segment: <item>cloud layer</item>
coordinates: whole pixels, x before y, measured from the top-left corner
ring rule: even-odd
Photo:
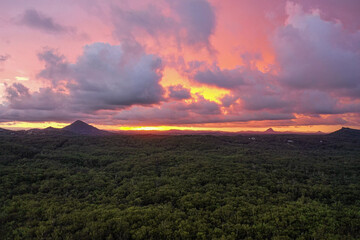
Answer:
[[[256,4],[248,0],[223,2],[215,0],[149,1],[91,1],[65,2],[71,14],[58,13],[47,3],[31,6],[24,1],[22,7],[6,0],[4,4],[8,11],[0,10],[8,21],[0,22],[6,31],[0,43],[9,55],[0,55],[0,63],[7,68],[0,72],[2,97],[0,103],[0,121],[71,121],[78,118],[99,123],[105,122],[128,125],[167,125],[240,124],[246,123],[250,126],[295,126],[347,124],[360,127],[360,25],[356,24],[360,19],[353,9],[359,6],[358,1],[348,0],[341,6],[335,0],[296,1],[277,0],[272,2],[261,0]],[[76,29],[82,30],[89,38],[69,38],[57,39],[61,34],[76,33]],[[22,29],[35,33],[26,39]],[[14,79],[31,79],[21,82]]]
[[[159,83],[162,76],[162,62],[158,57],[140,52],[133,53],[128,49],[120,45],[112,45],[104,43],[93,43],[95,44],[85,46],[83,54],[79,57],[75,63],[68,62],[65,57],[50,49],[46,49],[42,52],[38,54],[39,58],[46,66],[37,76],[46,80],[50,83],[52,87],[42,88],[35,92],[31,93],[27,87],[20,83],[15,83],[6,88],[6,97],[9,108],[17,110],[33,110],[36,116],[37,110],[54,112],[60,109],[65,110],[77,117],[77,113],[94,113],[100,110],[116,110],[125,108],[134,105],[149,105],[158,103],[163,99],[164,89]],[[28,120],[23,115],[24,120]]]
[[[27,9],[23,14],[19,23],[26,26],[43,31],[49,33],[63,33],[68,31],[69,30],[67,27],[63,26],[55,21],[53,18],[49,17],[42,13],[34,9]]]

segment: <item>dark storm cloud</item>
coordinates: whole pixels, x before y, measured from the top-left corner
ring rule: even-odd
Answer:
[[[216,17],[213,9],[209,2],[205,0],[193,0],[173,1],[169,0],[170,5],[179,16],[181,20],[181,24],[186,30],[186,40],[189,45],[194,45],[205,44],[208,48],[212,47],[210,46],[209,37],[213,34],[215,27],[216,21]]]
[[[95,118],[98,110],[112,110],[119,109],[134,105],[148,105],[158,103],[163,100],[164,89],[159,83],[162,76],[162,62],[157,56],[137,52],[129,52],[129,48],[102,43],[95,43],[85,47],[83,53],[74,64],[69,62],[54,50],[47,49],[38,55],[45,64],[45,68],[37,75],[50,81],[54,88],[41,88],[37,91],[31,92],[22,83],[16,83],[6,87],[7,112],[2,114],[2,118],[7,118],[19,116],[29,121],[33,119],[45,121],[47,120],[62,119],[63,111],[67,112],[64,118],[91,114]],[[55,117],[58,111],[59,116]]]
[[[99,43],[95,43],[84,48],[84,53],[72,67],[73,71],[71,78],[75,80],[75,84],[69,84],[68,86],[72,94],[73,99],[75,102],[93,109],[113,109],[122,106],[129,106],[135,104],[152,104],[157,103],[163,99],[164,90],[159,83],[162,77],[162,60],[156,56],[143,53],[140,55],[132,55],[120,46],[113,46],[109,44]]]
[[[221,114],[220,106],[216,102],[205,99],[201,96],[198,96],[198,97],[197,101],[186,105],[184,105],[184,109],[190,111],[200,115],[216,115]]]
[[[342,102],[335,96],[333,96],[326,92],[317,90],[306,90],[298,92],[296,99],[297,103],[295,111],[302,113],[313,114],[337,114],[352,113],[356,113],[360,112],[360,102]]]
[[[124,10],[118,7],[112,8],[112,20],[115,27],[114,33],[121,41],[137,41],[136,36],[142,36],[142,33],[145,32],[154,39],[158,40],[162,38],[174,40],[176,45],[180,46],[185,45],[197,48],[202,48],[204,47],[212,51],[212,48],[209,39],[214,32],[216,20],[214,11],[211,5],[206,0],[186,0],[182,1],[167,1],[171,11],[171,15],[165,15],[163,12],[163,6],[157,6],[156,3],[150,4],[142,9],[136,9]]]
[[[52,51],[46,51],[39,55],[40,59],[45,62],[45,68],[38,75],[53,82],[57,82],[61,79],[68,79],[66,86],[70,92],[70,96],[74,108],[85,111],[89,111],[103,109],[115,109],[136,104],[152,104],[157,103],[162,100],[164,91],[160,84],[162,65],[161,59],[155,56],[142,53],[141,54],[128,52],[129,49],[104,43],[95,43],[85,47],[83,55],[78,58],[77,62],[73,64],[66,62],[62,56],[57,55]]]
[[[14,83],[10,86],[6,87],[5,91],[6,93],[6,99],[10,101],[8,102],[12,102],[25,97],[29,97],[30,96],[29,89],[22,84],[20,83]]]
[[[71,73],[70,65],[66,60],[66,58],[62,55],[58,53],[53,49],[44,49],[42,52],[38,53],[38,59],[43,62],[45,63],[45,68],[39,73],[38,73],[37,77],[51,80],[52,84],[55,86],[57,85],[59,81],[66,79]]]
[[[359,46],[360,34],[356,32],[352,33],[345,30],[341,24],[325,20],[316,14],[306,14],[296,5],[289,3],[287,7],[289,18],[284,26],[279,27],[275,33],[272,41],[275,47],[275,53],[279,66],[276,73],[270,72],[262,73],[251,68],[250,63],[242,67],[236,67],[232,69],[222,69],[215,64],[211,66],[199,62],[188,64],[187,70],[192,79],[198,82],[231,90],[231,94],[226,96],[222,100],[224,108],[239,105],[249,111],[265,111],[269,110],[287,113],[316,114],[334,114],[355,113],[360,111],[358,99],[360,98],[360,57]],[[352,101],[341,101],[343,97],[354,100]]]
[[[282,96],[264,93],[260,95],[254,92],[250,95],[247,95],[241,96],[244,108],[248,110],[258,111],[265,110],[271,110],[282,109],[288,107],[290,103]]]
[[[360,1],[356,0],[340,0],[342,1],[334,0],[295,0],[300,4],[308,10],[321,9],[321,16],[328,20],[334,20],[336,19],[341,21],[347,29],[358,31],[360,28],[360,21],[358,21],[358,14],[360,7]]]
[[[112,10],[114,25],[115,23],[115,34],[122,39],[134,39],[133,33],[137,30],[141,29],[147,33],[151,36],[155,38],[160,34],[164,34],[171,35],[176,33],[176,22],[171,18],[167,17],[163,15],[160,9],[153,5],[151,5],[145,10],[124,10],[120,8],[115,8]]]
[[[240,98],[234,95],[225,95],[221,100],[223,106],[225,107],[229,107],[237,101]]]
[[[187,99],[191,98],[191,95],[190,90],[185,88],[181,85],[177,85],[175,86],[171,86],[167,89],[169,89],[169,96],[170,98],[178,100]]]
[[[289,17],[287,25],[278,29],[273,40],[273,45],[275,46],[276,56],[281,68],[279,75],[279,79],[281,83],[293,88],[300,89],[313,89],[334,91],[341,92],[338,90],[349,90],[342,93],[346,95],[354,89],[359,89],[360,83],[360,57],[359,48],[360,34],[347,32],[340,23],[323,20],[319,15],[313,14],[304,14],[299,7],[289,5],[287,6]]]
[[[194,102],[191,104],[187,104],[180,102],[173,103],[175,102],[163,103],[161,106],[153,107],[135,106],[129,109],[123,110],[113,117],[116,119],[125,122],[130,122],[134,124],[152,123],[153,124],[191,124],[214,123],[237,122],[257,121],[268,120],[287,120],[294,119],[293,114],[283,113],[272,113],[267,111],[259,112],[251,112],[247,111],[237,112],[233,114],[223,115],[219,114],[220,106],[215,104],[217,103],[202,99],[200,99],[198,103]]]
[[[0,55],[0,63],[7,61],[10,57],[11,56],[6,54],[4,55]]]
[[[70,30],[66,27],[58,23],[52,18],[34,9],[29,9],[24,12],[20,21],[20,24],[49,33],[63,33],[68,31]]]
[[[70,121],[75,118],[83,116],[83,114],[71,112],[67,108],[68,101],[65,94],[55,92],[49,88],[41,88],[39,91],[31,93],[27,87],[20,83],[15,83],[5,88],[6,105],[0,105],[0,121]]]
[[[203,121],[211,121],[210,119],[215,117],[220,114],[220,106],[215,102],[207,100],[200,96],[199,95],[197,101],[192,100],[190,103],[178,102],[166,102],[158,106],[147,107],[145,106],[135,106],[131,108],[123,110],[116,115],[115,119],[121,120],[132,121],[134,120],[139,122],[144,121],[157,122],[161,122],[165,124],[184,123],[194,123],[195,121],[199,121],[199,123]],[[203,120],[198,120],[201,118]]]
[[[223,88],[227,88],[231,89],[239,86],[243,84],[244,84],[244,82],[242,68],[228,69],[221,69],[217,66],[212,66],[214,67],[198,71],[194,74],[193,78],[195,81],[209,85],[217,86]]]
[[[54,110],[58,108],[62,109],[63,103],[67,101],[63,94],[54,92],[51,88],[40,88],[40,90],[36,92],[32,93],[29,92],[29,89],[20,83],[14,83],[5,89],[6,94],[6,98],[8,102],[11,109],[24,110]]]

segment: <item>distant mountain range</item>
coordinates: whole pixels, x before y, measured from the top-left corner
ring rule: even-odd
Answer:
[[[0,134],[3,133],[8,133],[13,132],[11,130],[7,130],[7,129],[0,128]]]
[[[13,131],[4,129],[0,129],[0,135],[3,134],[10,135],[8,134],[15,135],[21,134],[30,135],[79,135],[98,136],[102,136],[115,135],[115,133],[102,130],[99,129],[79,120],[78,120],[63,128],[56,128],[50,127],[43,129],[34,129],[17,131]]]
[[[278,131],[276,131],[271,128],[270,128],[265,131],[243,131],[235,132],[213,131],[202,131],[182,130],[178,130],[158,131],[154,130],[136,131],[116,131],[116,133],[121,134],[129,134],[133,135],[146,134],[167,135],[207,135],[226,136],[247,135],[284,135],[284,134],[288,135],[292,134],[303,135],[322,135],[326,134],[322,132],[304,133],[285,131],[284,132]]]
[[[142,135],[146,134],[163,135],[211,135],[224,136],[247,135],[288,135],[292,134],[303,135],[326,135],[322,132],[304,133],[285,131],[284,132],[276,131],[270,128],[265,131],[246,131],[234,132],[212,131],[202,131],[180,130],[158,131],[107,131],[101,130],[82,121],[78,120],[63,128],[56,128],[50,127],[43,129],[35,129],[16,131],[9,130],[0,128],[0,135],[16,135],[20,134],[29,135],[77,135],[98,136],[123,135]],[[348,128],[343,127],[343,128],[339,130],[329,134],[326,136],[341,137],[360,137],[360,130]]]

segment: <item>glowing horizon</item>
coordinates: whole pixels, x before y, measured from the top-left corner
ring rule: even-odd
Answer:
[[[89,124],[91,125],[98,128],[98,129],[110,131],[132,131],[136,132],[147,131],[157,131],[161,132],[173,130],[188,131],[196,131],[217,132],[217,131],[230,133],[235,132],[250,131],[259,132],[263,132],[270,128],[271,128],[275,131],[280,132],[308,133],[314,133],[318,132],[329,133],[340,129],[343,127],[357,128],[357,126],[346,126],[340,125],[332,126],[322,125],[314,127],[315,126],[303,126],[297,127],[293,126],[287,127],[289,126],[262,127],[261,126],[255,127],[241,127],[223,126],[219,127],[209,126],[146,126],[125,126],[111,125],[93,124]],[[13,122],[11,123],[0,123],[0,128],[12,130],[21,130],[40,129],[44,129],[48,127],[59,128],[59,129],[67,126],[72,123],[46,122],[37,123],[17,122]]]

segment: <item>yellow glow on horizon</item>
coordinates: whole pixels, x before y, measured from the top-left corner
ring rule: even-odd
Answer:
[[[60,128],[62,128],[68,125],[67,123],[51,122],[3,122],[5,123],[0,123],[0,128],[19,130],[25,129],[24,130],[30,129],[37,128],[41,129],[49,127]]]
[[[227,123],[205,124],[182,125],[174,126],[165,125],[157,126],[135,126],[91,124],[89,124],[98,128],[109,131],[167,131],[172,130],[195,131],[213,131],[230,132],[253,131],[264,131],[271,127],[276,131],[283,132],[288,131],[292,132],[307,133],[314,133],[320,131],[325,133],[329,133],[337,130],[341,128],[341,125],[325,125],[303,126],[276,126],[266,125],[261,122],[253,122],[249,123]],[[0,128],[15,130],[26,130],[36,128],[43,129],[49,127],[62,128],[70,124],[69,123],[51,122],[5,122],[0,124]],[[346,126],[352,128],[359,129],[359,126]]]
[[[125,131],[167,131],[172,130],[195,131],[211,131],[230,132],[253,131],[258,131],[260,132],[265,131],[269,128],[273,128],[274,131],[283,132],[290,131],[288,132],[310,133],[314,133],[320,131],[324,133],[329,133],[338,130],[343,126],[337,125],[333,125],[329,126],[327,125],[305,126],[278,126],[274,127],[268,126],[258,126],[249,124],[248,126],[236,126],[236,124],[232,124],[230,125],[226,123],[219,123],[215,124],[203,124],[188,126],[166,126],[168,125],[160,126],[106,126],[93,125],[101,129],[114,131],[118,130]],[[353,128],[358,128],[355,126],[349,126]]]
[[[149,127],[143,126],[139,126],[141,127],[122,127],[118,128],[121,130],[128,131],[167,131],[175,128],[171,127],[171,128],[167,126],[147,126]]]

